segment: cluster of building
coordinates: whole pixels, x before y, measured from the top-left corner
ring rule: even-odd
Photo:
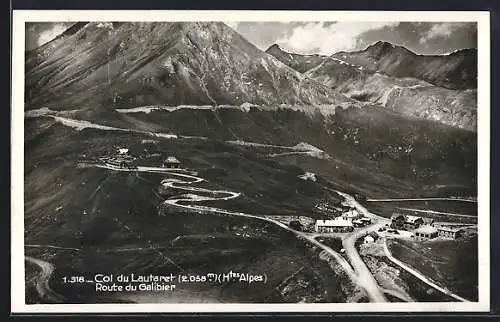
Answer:
[[[364,217],[359,213],[357,209],[348,206],[346,210],[339,216],[333,219],[323,220],[316,220],[315,225],[315,232],[351,232],[357,227],[362,227],[367,225],[371,223],[371,219]]]
[[[136,162],[136,158],[129,154],[129,150],[125,148],[117,148],[116,153],[110,153],[107,155],[98,158],[98,161],[109,165],[121,168],[131,169],[135,169],[137,167]]]
[[[432,239],[438,237],[442,237],[446,238],[455,239],[462,235],[463,229],[460,227],[436,226],[438,227],[430,226],[424,226],[415,230],[414,233],[415,238],[420,239]]]
[[[432,239],[437,237],[441,237],[454,239],[458,238],[461,234],[463,228],[457,227],[452,227],[441,225],[435,225],[433,220],[429,218],[425,218],[417,216],[403,215],[404,214],[394,213],[391,218],[391,223],[390,227],[394,229],[412,231],[415,238],[420,240],[425,239]]]
[[[97,162],[102,163],[116,167],[124,169],[137,169],[137,162],[138,158],[132,155],[127,148],[122,148],[118,147],[112,152],[106,153],[106,155],[97,158]],[[175,156],[170,156],[162,161],[162,167],[171,169],[176,168],[180,168],[181,163]],[[161,156],[161,154],[158,155]]]

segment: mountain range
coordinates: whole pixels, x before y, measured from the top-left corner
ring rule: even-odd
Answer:
[[[433,120],[457,127],[473,130],[477,127],[477,92],[476,88],[477,76],[477,50],[473,49],[461,50],[448,55],[434,56],[418,55],[401,46],[396,46],[386,42],[378,42],[361,51],[348,53],[340,52],[330,56],[315,56],[292,54],[283,50],[277,45],[273,45],[265,51],[288,65],[304,71],[305,76],[326,85],[336,91],[356,100],[370,102],[406,115]]]
[[[423,118],[470,130],[476,130],[476,69],[477,53],[475,49],[467,49],[440,56],[418,55],[403,47],[384,42],[378,42],[361,51],[336,53],[330,56],[318,55],[303,55],[286,52],[277,45],[273,45],[263,52],[223,22],[104,23],[100,22],[82,22],[74,25],[54,40],[26,53],[26,101],[28,110],[45,106],[53,109],[120,108],[155,105],[220,105],[299,106],[362,107],[379,105],[409,116]]]
[[[299,105],[346,103],[354,101],[305,76],[257,48],[224,23],[198,22],[125,23],[92,23],[80,25],[78,30],[57,39],[27,54],[27,100],[31,106],[50,103],[56,100],[59,109],[72,108],[76,106],[104,106],[125,107],[157,104],[170,105],[190,104],[195,105],[219,105],[223,104],[238,105],[249,103],[260,105],[271,105],[282,104]]]

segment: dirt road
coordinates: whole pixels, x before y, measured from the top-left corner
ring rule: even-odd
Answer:
[[[354,268],[357,278],[361,285],[363,285],[370,297],[372,301],[381,302],[386,302],[387,300],[384,295],[375,279],[361,258],[355,246],[355,241],[370,232],[376,230],[385,224],[377,223],[355,231],[347,236],[343,239],[343,245],[345,252]]]
[[[314,238],[315,236],[303,232],[297,231],[280,222],[270,218],[238,212],[230,211],[213,207],[194,205],[192,203],[210,200],[227,200],[235,198],[241,195],[235,192],[220,190],[212,190],[192,187],[188,186],[205,180],[195,176],[177,173],[170,173],[172,176],[184,179],[185,180],[173,179],[166,179],[162,181],[162,186],[184,190],[191,192],[203,192],[223,196],[219,197],[207,197],[195,195],[187,195],[182,198],[177,198],[165,200],[164,203],[170,205],[192,210],[204,211],[235,216],[239,216],[267,221],[293,233],[298,237],[306,240],[312,244],[320,248],[336,259],[353,281],[365,289],[371,301],[376,302],[385,302],[387,301],[375,280],[355,249],[354,244],[358,238],[369,231],[376,230],[384,224],[376,224],[357,231],[345,239],[345,246],[347,255],[351,261],[351,265],[342,256],[332,249]]]
[[[415,269],[412,268],[401,261],[393,257],[391,253],[388,248],[387,243],[385,238],[384,240],[384,251],[388,259],[409,273],[413,275],[428,285],[437,290],[459,301],[465,302],[469,302],[469,301],[442,287],[429,280],[427,277]]]
[[[52,302],[61,302],[65,299],[62,296],[53,291],[50,287],[49,282],[51,277],[54,270],[54,266],[50,263],[45,261],[28,256],[25,256],[25,260],[34,264],[38,266],[41,270],[36,282],[36,289],[39,294],[40,298],[44,300],[48,300]]]

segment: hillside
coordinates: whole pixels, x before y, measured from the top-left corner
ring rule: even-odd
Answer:
[[[337,52],[330,57],[341,59],[352,64],[362,66],[372,72],[379,71],[395,77],[412,77],[420,79],[438,86],[453,89],[471,89],[477,87],[477,49],[464,49],[456,51],[447,55],[417,55],[406,48],[401,46],[397,46],[387,42],[379,41],[363,50],[354,52]]]
[[[174,106],[179,104],[208,105],[228,104],[239,105],[247,102],[260,105],[283,104],[325,104],[351,102],[347,98],[308,78],[257,48],[225,24],[216,22],[188,22],[128,23],[89,23],[75,26],[72,31],[27,54],[26,65],[26,101],[29,109],[46,106],[56,109],[70,109],[93,106],[124,107],[158,104]]]
[[[459,74],[464,76],[474,72],[457,63],[458,57],[466,52],[457,52],[447,56],[419,56],[402,47],[392,45],[388,43],[379,42],[363,51],[350,53],[341,52],[328,57],[323,57],[321,62],[303,73],[308,78],[313,79],[344,95],[356,100],[383,106],[401,114],[431,120],[476,132],[477,120],[477,89],[452,89],[459,87],[443,83],[440,79],[451,79],[452,75]],[[294,54],[289,56],[285,53],[275,48],[267,51],[290,66],[294,66],[310,57]],[[458,78],[466,85],[472,76],[466,79]],[[425,73],[429,65],[433,74]],[[419,65],[424,61],[425,68]]]
[[[436,121],[456,127],[476,131],[477,123],[477,90],[473,89],[461,90],[454,90],[436,86],[418,79],[409,77],[398,78],[377,72],[371,72],[360,66],[352,65],[338,59],[328,59],[321,64],[305,73],[306,76],[323,83],[345,95],[354,99],[365,101],[380,105],[402,114]]]

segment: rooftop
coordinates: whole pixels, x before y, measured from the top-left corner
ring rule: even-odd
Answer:
[[[343,214],[345,215],[343,216],[352,217],[356,217],[360,214],[359,213],[356,209],[351,209]]]
[[[421,221],[422,219],[422,217],[407,215],[406,217],[406,221],[410,223],[413,223],[420,219]]]
[[[460,227],[453,227],[441,226],[437,228],[439,229],[437,230],[452,232],[457,232],[463,229]]]
[[[350,221],[342,219],[343,218],[337,218],[334,220],[317,220],[316,223],[317,226],[332,227],[337,227],[352,226],[352,224]]]
[[[437,233],[437,229],[431,226],[424,226],[419,228],[414,231],[416,233],[422,233],[426,234]]]

